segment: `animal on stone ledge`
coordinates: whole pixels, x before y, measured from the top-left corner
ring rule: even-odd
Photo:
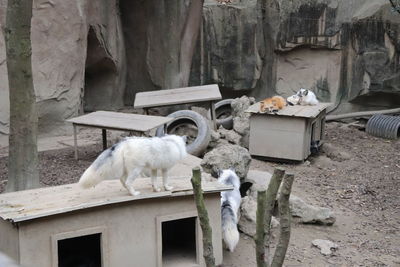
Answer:
[[[284,108],[287,104],[286,100],[283,97],[279,96],[272,96],[274,97],[263,99],[265,100],[260,101],[260,112],[263,113],[270,112],[268,113],[275,112],[276,112]]]
[[[165,190],[171,190],[174,188],[168,184],[168,170],[181,160],[187,155],[186,148],[186,137],[174,135],[168,135],[161,137],[154,137],[150,138],[142,137],[133,137],[127,138],[108,149],[102,152],[83,174],[79,181],[79,185],[84,188],[88,188],[93,187],[105,179],[119,179],[124,187],[134,196],[141,193],[133,189],[133,181],[143,172],[151,172],[151,177],[153,190],[157,192],[162,191],[157,185],[157,170],[161,170],[163,179],[163,185]]]

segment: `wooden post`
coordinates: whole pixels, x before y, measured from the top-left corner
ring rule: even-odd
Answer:
[[[291,222],[291,216],[289,204],[289,200],[291,192],[292,185],[294,180],[294,174],[285,174],[283,181],[281,190],[278,202],[279,207],[280,221],[280,237],[274,255],[271,265],[271,267],[278,267],[282,266],[284,261],[288,246],[290,238]]]
[[[205,206],[203,196],[203,192],[201,188],[201,172],[199,166],[192,169],[193,175],[191,181],[193,188],[194,197],[198,214],[199,219],[202,230],[203,236],[203,254],[205,261],[207,267],[215,267],[215,259],[213,254],[212,235],[212,229],[209,222],[208,213]]]
[[[265,248],[265,222],[266,200],[266,192],[265,190],[263,191],[258,191],[257,196],[257,200],[256,223],[256,235],[255,239],[256,247],[256,255],[257,267],[266,267],[267,265],[266,261]]]
[[[267,225],[265,237],[266,255],[267,261],[268,263],[270,262],[269,258],[270,252],[269,247],[270,249],[270,228],[272,216],[272,213],[274,208],[277,195],[280,186],[284,175],[285,174],[285,170],[281,168],[275,168],[274,172],[270,181],[267,191],[266,202],[265,207],[266,205],[266,209],[265,224]]]

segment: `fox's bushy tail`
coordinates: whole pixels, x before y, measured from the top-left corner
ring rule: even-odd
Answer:
[[[96,186],[97,184],[106,179],[117,178],[119,172],[121,172],[123,167],[123,160],[121,155],[115,151],[116,145],[102,152],[98,157],[85,171],[82,175],[78,183],[82,188],[88,188]]]
[[[229,202],[227,200],[222,203],[221,207],[222,227],[222,231],[223,239],[226,245],[230,252],[233,252],[235,248],[239,241],[239,233],[237,227],[237,221],[235,213],[232,208],[232,207]]]

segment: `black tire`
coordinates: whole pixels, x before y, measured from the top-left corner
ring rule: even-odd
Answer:
[[[188,143],[186,147],[188,153],[195,156],[201,156],[206,149],[210,141],[211,137],[211,131],[206,119],[199,114],[193,111],[189,110],[181,110],[172,113],[167,116],[175,119],[167,124],[167,134],[188,135]],[[164,136],[164,126],[157,128],[156,135],[159,136]],[[193,132],[195,131],[197,132],[195,138]]]
[[[218,129],[221,124],[225,129],[229,130],[233,129],[233,121],[231,103],[234,99],[225,99],[215,103],[215,110],[217,121],[216,121]],[[208,118],[211,119],[210,112],[209,110],[208,114]]]

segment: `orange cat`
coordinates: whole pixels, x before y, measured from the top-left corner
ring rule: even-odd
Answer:
[[[260,101],[260,111],[261,113],[272,112],[276,112],[284,108],[287,104],[286,100],[283,97],[279,96],[272,96],[274,97],[263,99],[265,100]]]

